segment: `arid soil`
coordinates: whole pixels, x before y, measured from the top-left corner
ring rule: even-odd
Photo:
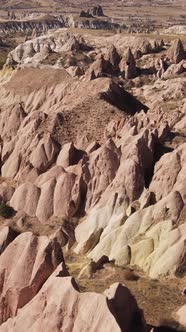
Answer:
[[[72,252],[65,254],[65,259],[69,273],[75,277],[82,292],[92,291],[101,293],[110,285],[117,281],[127,286],[131,291],[137,300],[139,307],[143,308],[145,317],[148,323],[148,324],[156,326],[163,323],[174,327],[178,327],[172,316],[172,312],[184,305],[185,301],[184,297],[181,293],[185,283],[185,280],[179,279],[172,279],[152,280],[136,267],[132,270],[140,277],[136,280],[129,280],[133,279],[128,271],[131,271],[131,268],[126,266],[125,268],[117,267],[112,264],[105,264],[105,267],[96,272],[92,278],[87,278],[87,276],[78,276],[83,266],[87,265],[87,260],[85,256],[74,255]]]

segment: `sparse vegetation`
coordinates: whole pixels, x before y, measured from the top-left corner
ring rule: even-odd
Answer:
[[[8,219],[12,217],[14,212],[13,208],[8,205],[4,202],[1,202],[0,205],[0,216],[6,219]]]
[[[7,55],[9,51],[8,49],[0,48],[0,68],[1,70],[6,61]]]
[[[6,43],[4,45],[0,46],[0,68],[1,70],[6,61],[8,53],[13,49],[16,47],[16,43],[14,39],[8,39],[10,38],[6,39]]]
[[[185,254],[180,265],[176,272],[176,276],[179,277],[185,277],[186,275],[186,256]]]
[[[112,284],[116,282],[120,282],[128,287],[137,300],[139,307],[143,309],[146,321],[155,326],[169,326],[172,328],[176,328],[177,331],[185,331],[176,321],[172,319],[173,312],[184,304],[184,298],[179,290],[181,287],[182,280],[170,279],[172,280],[151,280],[136,267],[133,273],[140,276],[136,280],[128,278],[128,271],[131,273],[128,267],[118,267],[113,265],[113,263],[106,264],[104,268],[99,270],[90,278],[83,278],[77,279],[78,276],[82,268],[89,262],[85,255],[77,255],[72,252],[65,253],[65,261],[68,267],[69,273],[77,280],[79,287],[82,292],[89,292],[87,291],[102,293]]]

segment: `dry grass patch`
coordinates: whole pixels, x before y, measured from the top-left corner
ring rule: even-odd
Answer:
[[[162,280],[153,280],[148,278],[143,272],[136,268],[132,273],[140,276],[134,280],[134,278],[128,278],[129,273],[131,275],[131,267],[117,267],[112,264],[114,263],[105,264],[103,269],[98,270],[93,276],[93,278],[77,279],[82,268],[89,262],[85,255],[77,255],[72,252],[65,253],[65,254],[65,260],[70,274],[76,278],[81,291],[85,292],[90,291],[101,293],[112,284],[116,282],[119,282],[126,285],[131,291],[137,300],[139,307],[143,309],[147,323],[157,326],[161,323],[167,323],[167,325],[171,326],[173,319],[172,314],[178,310],[178,308],[185,304],[185,298],[181,294],[183,288],[186,282],[186,278],[166,278]]]

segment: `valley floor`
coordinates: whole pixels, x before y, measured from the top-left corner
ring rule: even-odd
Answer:
[[[145,319],[149,325],[156,326],[162,324],[174,327],[178,327],[178,323],[175,322],[173,318],[172,313],[177,311],[181,306],[185,304],[185,297],[181,294],[186,283],[186,278],[164,278],[160,280],[156,279],[151,279],[136,267],[134,267],[134,270],[140,278],[137,280],[126,280],[128,279],[126,271],[132,270],[130,266],[122,267],[118,267],[110,263],[104,265],[104,267],[96,272],[92,277],[78,277],[80,272],[84,266],[89,262],[85,255],[77,255],[72,252],[69,252],[64,254],[66,264],[69,272],[77,281],[80,291],[85,292],[95,292],[102,293],[111,285],[116,282],[119,282],[127,286],[135,297],[139,306],[144,312]],[[184,331],[183,327],[180,331]]]

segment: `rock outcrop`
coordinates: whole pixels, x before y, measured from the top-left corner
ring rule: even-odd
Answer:
[[[113,71],[115,71],[119,70],[119,65],[121,58],[121,57],[118,52],[115,46],[113,44],[105,55],[105,60],[109,61],[109,62],[112,66]]]
[[[90,67],[86,73],[85,79],[89,81],[90,80],[95,79],[99,77],[103,77],[109,75],[109,74],[111,71],[111,65],[108,61],[104,59],[103,55],[101,55]]]
[[[165,175],[166,171],[162,169],[162,178],[168,183],[167,191],[165,184],[156,183],[156,178],[159,179],[158,174],[158,162],[154,170],[154,176],[151,180],[149,191],[144,188],[147,186],[148,174],[148,169],[152,167],[155,144],[157,144],[157,138],[161,141],[166,129],[166,123],[164,128],[159,129],[156,140],[154,128],[151,135],[147,130],[136,135],[134,127],[132,133],[134,141],[126,136],[126,127],[123,128],[120,134],[117,131],[113,134],[120,137],[124,137],[132,144],[126,145],[124,138],[120,138],[116,145],[121,147],[119,151],[112,143],[112,148],[118,155],[109,159],[115,162],[109,169],[114,171],[115,165],[116,167],[114,178],[111,178],[110,182],[106,183],[106,189],[103,181],[99,181],[103,186],[103,192],[99,189],[95,197],[95,201],[87,210],[88,214],[86,220],[79,225],[76,229],[76,238],[78,242],[76,252],[87,252],[92,250],[89,256],[96,261],[104,255],[108,256],[110,260],[114,260],[118,265],[133,264],[137,264],[142,268],[149,273],[151,277],[157,277],[162,274],[176,273],[184,257],[185,245],[184,224],[174,230],[174,225],[177,221],[183,208],[185,191],[179,181],[179,177],[176,172],[176,165],[172,164],[175,171],[175,178],[167,173],[167,176],[171,183],[168,182]],[[174,160],[175,151],[163,156],[159,161],[166,168],[165,159],[169,160],[169,167],[171,155]],[[184,166],[178,166],[178,171],[182,180],[183,178],[180,168],[184,171]],[[161,194],[157,196],[156,190],[160,190]],[[161,236],[165,237],[165,241],[160,241]],[[119,167],[117,166],[117,159],[119,159]],[[121,185],[120,181],[121,177],[123,180]],[[121,134],[125,131],[125,136]],[[99,148],[94,154],[99,152]],[[175,251],[175,255],[170,253]],[[165,234],[169,234],[166,238]],[[162,264],[163,261],[167,263]]]
[[[163,113],[149,113],[142,112],[122,120],[113,120],[105,130],[103,144],[94,143],[86,148],[78,148],[72,143],[63,144],[61,151],[55,140],[47,134],[40,138],[43,122],[45,130],[49,115],[43,115],[42,111],[35,113],[31,108],[29,113],[18,126],[18,138],[14,131],[8,133],[14,142],[18,139],[12,153],[12,147],[9,153],[9,145],[3,144],[4,160],[2,171],[5,177],[7,171],[12,173],[12,178],[19,176],[22,180],[21,184],[17,186],[10,200],[10,205],[17,211],[22,211],[31,217],[37,217],[40,222],[44,224],[55,218],[61,218],[69,220],[81,213],[85,214],[85,219],[74,229],[77,243],[76,252],[83,253],[90,251],[89,256],[96,261],[104,254],[119,265],[132,264],[138,265],[153,277],[175,273],[183,263],[184,255],[185,225],[179,225],[174,229],[185,203],[184,172],[184,158],[185,144],[171,152],[160,155],[159,162],[156,158],[157,150],[163,143],[174,123],[178,122],[181,115],[177,114],[167,122]],[[99,102],[106,103],[108,112],[108,105],[119,108],[127,113],[133,110],[140,110],[141,104],[114,82],[106,78],[99,78],[88,83],[82,82],[90,96],[96,96],[98,91]],[[74,91],[72,83],[70,87],[65,84],[65,91],[71,91],[62,100],[68,104],[68,116],[69,114],[69,101]],[[26,153],[22,142],[23,137],[27,137],[28,133],[32,133],[26,141],[27,149]],[[32,134],[38,126],[42,126],[36,136]],[[6,143],[7,133],[4,129],[2,137]],[[83,96],[84,91],[80,90],[79,99]],[[24,107],[30,107],[29,98]],[[73,83],[77,90],[80,83]],[[18,166],[14,165],[16,157],[18,161]],[[57,98],[54,91],[51,98]],[[176,249],[176,255],[171,254]],[[161,263],[165,258],[166,264]],[[76,105],[80,105],[76,99]],[[165,241],[159,239],[164,237]],[[25,178],[21,174],[26,174]]]
[[[173,61],[173,63],[177,64],[181,61],[185,59],[186,59],[186,56],[183,45],[180,39],[176,40],[175,40],[170,48],[167,53],[168,58]]]
[[[32,33],[33,31],[34,30],[38,32],[39,34],[44,33],[49,30],[52,29],[58,29],[64,27],[64,21],[60,21],[54,17],[51,17],[51,19],[32,20],[24,21],[14,20],[16,21],[5,21],[0,23],[0,32],[4,34],[15,33],[21,33],[19,32],[25,33],[25,31],[28,33]]]
[[[12,198],[11,197],[10,205],[17,211],[23,211],[29,215],[29,216],[33,216],[36,214],[36,210],[40,194],[40,190],[38,187],[31,183],[24,183],[16,190]]]
[[[75,147],[72,143],[68,143],[64,145],[64,146],[60,152],[58,156],[56,164],[59,166],[62,166],[63,168],[67,168],[66,167],[78,164],[78,162],[82,159],[85,154],[85,152],[77,149]]]
[[[44,283],[60,263],[63,262],[63,257],[60,246],[56,241],[49,240],[46,236],[38,237],[29,232],[20,235],[13,241],[7,247],[0,257],[0,286],[1,290],[0,301],[0,322],[1,324],[6,321],[10,317],[17,315],[17,310],[22,307],[34,297]]]
[[[124,286],[120,284],[113,284],[104,294],[90,293],[80,293],[74,279],[70,277],[66,277],[64,269],[59,266],[50,278],[46,282],[38,293],[31,302],[26,305],[19,311],[17,316],[0,326],[0,331],[3,332],[14,330],[15,332],[19,331],[21,332],[26,330],[34,332],[41,328],[47,332],[52,330],[57,331],[61,331],[65,329],[69,331],[90,331],[94,332],[101,331],[119,331],[124,330],[129,331],[133,331],[137,328],[139,332],[145,332],[145,325],[141,311],[138,308],[135,300],[128,289]]]
[[[102,6],[98,5],[99,6],[95,6],[92,10],[93,11],[91,11],[93,16],[98,16],[99,17],[104,16],[104,15],[103,11]]]
[[[166,71],[164,69],[162,72],[161,78],[166,79],[174,78],[179,76],[181,74],[186,72],[186,61],[184,60],[183,60],[178,63],[179,64],[174,64],[170,65]]]
[[[126,79],[131,79],[136,77],[137,75],[136,63],[133,55],[130,48],[129,48],[125,57],[125,58],[122,59],[120,65],[120,70],[125,73],[124,74]]]
[[[19,234],[20,233],[8,226],[2,226],[0,229],[0,253],[1,255],[6,248]]]
[[[65,33],[60,35],[57,31],[56,33],[50,33],[47,35],[37,37],[17,46],[14,50],[9,53],[7,60],[7,65],[11,66],[15,66],[18,64],[27,64],[37,62],[35,63],[41,62],[50,54],[48,53],[56,52],[79,51],[86,50],[90,49],[81,36],[68,33]]]

